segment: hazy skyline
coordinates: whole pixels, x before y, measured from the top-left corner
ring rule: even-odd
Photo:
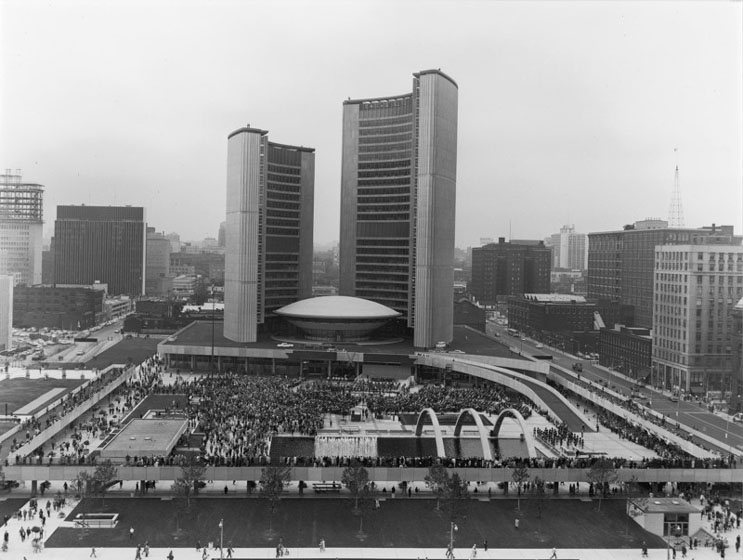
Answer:
[[[743,12],[740,2],[470,2],[466,1],[286,2],[164,1],[146,2],[80,2],[5,0],[0,4],[0,170],[21,168],[24,181],[45,184],[45,235],[52,233],[57,204],[144,205],[149,225],[193,241],[216,236],[225,212],[227,134],[247,124],[268,130],[273,141],[316,148],[315,244],[326,244],[339,238],[342,100],[365,98],[410,92],[413,72],[438,67],[459,83],[459,123],[456,246],[465,247],[490,237],[543,238],[570,223],[581,233],[610,230],[647,217],[667,218],[678,162],[686,225],[733,224],[741,234],[743,167]]]

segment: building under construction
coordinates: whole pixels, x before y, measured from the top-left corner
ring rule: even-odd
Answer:
[[[41,282],[43,211],[43,185],[31,183],[23,183],[19,169],[14,174],[7,168],[5,174],[0,175],[0,275],[13,275],[15,285],[23,284],[33,285]]]

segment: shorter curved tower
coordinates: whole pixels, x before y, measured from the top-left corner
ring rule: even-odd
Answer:
[[[276,309],[311,295],[312,275],[314,188],[314,149],[270,142],[266,131],[247,126],[228,135],[226,239],[225,244],[225,298],[224,337],[237,342],[256,342],[259,326],[271,320]]]

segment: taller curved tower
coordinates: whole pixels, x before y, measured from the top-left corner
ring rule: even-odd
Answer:
[[[412,331],[415,347],[432,347],[439,341],[450,342],[453,336],[453,274],[456,185],[458,86],[450,77],[438,70],[426,70],[414,74],[412,92],[396,96],[344,101],[340,249],[340,294],[373,300],[398,311],[405,326]]]

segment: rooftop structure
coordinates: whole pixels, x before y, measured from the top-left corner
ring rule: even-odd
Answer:
[[[343,342],[364,340],[368,339],[372,332],[385,324],[388,320],[398,317],[400,313],[386,306],[365,299],[345,296],[326,296],[306,299],[275,310],[277,315],[285,317],[289,322],[302,330],[309,339],[333,342]]]

